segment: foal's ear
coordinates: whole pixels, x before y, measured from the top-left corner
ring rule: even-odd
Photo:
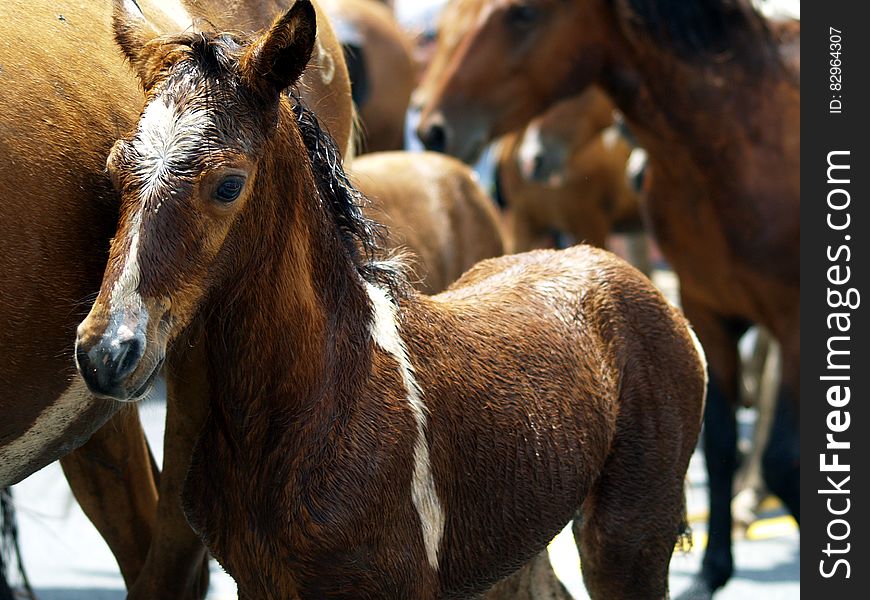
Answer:
[[[150,41],[157,37],[158,33],[146,19],[135,0],[113,0],[113,11],[112,16],[115,41],[120,47],[131,64],[144,81],[144,68],[147,58],[143,51],[144,46]]]
[[[311,58],[316,36],[316,12],[310,0],[296,0],[293,6],[282,16],[276,19],[269,31],[256,40],[242,58],[241,65],[243,78],[253,87],[269,93],[279,93],[297,81]]]

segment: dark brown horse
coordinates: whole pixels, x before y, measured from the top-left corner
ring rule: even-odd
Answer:
[[[134,406],[119,411],[123,404],[91,396],[72,366],[74,331],[99,287],[111,238],[117,226],[118,197],[105,173],[105,156],[118,134],[134,125],[141,106],[140,83],[121,61],[113,39],[110,3],[54,1],[0,3],[0,169],[4,208],[0,223],[0,318],[4,322],[0,339],[0,486],[12,484],[59,457],[77,498],[116,555],[132,598],[192,598],[204,593],[199,576],[206,553],[181,514],[179,494],[197,425],[195,407],[205,404],[204,369],[197,365],[198,347],[168,366],[169,414],[159,508],[154,470]],[[325,21],[320,28],[312,66],[305,78],[305,94],[343,148],[352,135],[349,83],[340,48]],[[189,28],[197,16],[236,29],[265,27],[286,3],[252,0],[208,13],[210,2],[139,1],[157,28],[168,31]],[[177,400],[188,412],[180,415]]]
[[[800,352],[799,245],[800,164],[799,25],[771,25],[744,0],[692,2],[673,0],[464,0],[475,24],[468,36],[454,43],[454,53],[438,60],[443,67],[437,81],[430,81],[429,102],[422,117],[420,133],[429,144],[466,159],[473,158],[486,140],[519,126],[556,101],[596,83],[610,95],[649,154],[648,211],[660,247],[679,276],[684,310],[698,333],[709,358],[712,384],[706,411],[705,448],[711,491],[710,536],[702,573],[694,591],[706,595],[724,584],[732,574],[730,501],[736,458],[735,412],[739,377],[737,340],[750,322],[763,324],[781,344],[783,370],[776,417],[763,463],[767,484],[799,519],[798,413]]]
[[[97,395],[126,400],[145,385],[189,321],[205,314],[212,411],[199,441],[185,488],[189,519],[237,582],[242,598],[453,598],[479,594],[536,555],[565,523],[582,513],[581,549],[586,583],[595,598],[664,598],[668,565],[683,518],[683,478],[700,426],[705,377],[702,354],[684,319],[640,273],[608,253],[585,246],[483,261],[444,293],[431,298],[412,292],[394,268],[368,259],[374,251],[372,224],[359,213],[360,196],[346,181],[337,152],[307,107],[282,92],[297,81],[310,56],[315,34],[314,9],[300,0],[261,37],[202,32],[156,37],[137,13],[118,18],[117,37],[132,64],[141,66],[146,105],[136,128],[116,143],[107,163],[122,196],[121,218],[100,292],[77,337],[77,365]]]

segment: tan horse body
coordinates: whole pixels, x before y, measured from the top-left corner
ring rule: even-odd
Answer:
[[[479,594],[538,554],[563,525],[582,512],[579,529],[586,582],[594,598],[663,598],[667,592],[667,566],[683,520],[683,479],[700,427],[705,378],[702,354],[684,319],[641,274],[610,254],[587,247],[515,255],[481,262],[444,293],[430,298],[409,290],[391,266],[370,261],[372,226],[359,212],[357,196],[311,112],[281,94],[304,70],[314,39],[314,12],[300,1],[265,35],[249,41],[226,34],[177,35],[155,45],[135,14],[118,18],[119,42],[134,63],[149,64],[144,115],[135,131],[115,143],[108,164],[123,196],[122,213],[100,294],[77,334],[78,368],[95,393],[126,399],[147,382],[187,323],[205,313],[211,408],[184,490],[188,517],[238,583],[241,598],[453,598]],[[143,144],[161,131],[163,107],[188,125],[187,134],[166,148]],[[156,180],[151,160],[160,156],[173,165]],[[226,103],[210,112],[199,108],[217,93]]]
[[[508,207],[509,230],[517,251],[553,246],[553,234],[565,233],[575,240],[605,248],[607,237],[619,227],[637,229],[641,220],[638,194],[632,187],[626,172],[627,163],[633,149],[629,142],[613,127],[597,135],[585,145],[571,152],[555,177],[544,183],[531,179],[524,173],[522,155],[523,135],[512,134],[504,138],[498,161],[499,189]]]
[[[398,249],[406,248],[412,252],[406,261],[417,289],[426,295],[440,292],[477,262],[504,254],[505,247],[498,215],[491,201],[477,181],[473,171],[455,159],[434,153],[387,152],[364,155],[355,159],[350,169],[352,182],[373,202],[366,215],[387,227],[387,247]]]
[[[763,462],[766,482],[799,520],[797,407],[800,394],[799,259],[800,151],[799,24],[770,25],[746,1],[689,3],[660,0],[571,0],[529,0],[521,4],[502,0],[464,0],[475,21],[471,33],[453,44],[452,54],[439,60],[445,68],[427,85],[429,102],[421,117],[420,136],[430,144],[466,159],[473,158],[486,140],[516,128],[558,100],[598,83],[610,95],[649,155],[648,214],[660,248],[680,278],[683,305],[709,356],[712,383],[705,440],[711,492],[710,540],[696,591],[703,597],[724,584],[732,573],[730,500],[736,457],[736,411],[739,374],[737,340],[750,322],[762,323],[781,344],[783,370],[776,417]]]
[[[344,46],[361,123],[360,150],[364,152],[399,150],[404,146],[405,118],[418,70],[414,62],[409,41],[387,5],[370,0],[321,0],[321,4],[333,22],[340,42]]]
[[[118,214],[117,196],[105,174],[105,155],[116,137],[135,123],[141,103],[140,83],[122,61],[112,38],[110,3],[55,1],[0,4],[4,44],[0,50],[0,180],[5,181],[4,216],[0,221],[0,316],[5,324],[0,335],[3,358],[0,376],[0,485],[9,485],[89,441],[82,449],[64,457],[62,464],[77,498],[117,556],[126,584],[133,587],[130,598],[193,598],[203,593],[199,568],[205,556],[199,541],[191,534],[178,506],[179,489],[196,426],[187,424],[175,411],[175,399],[193,407],[205,400],[203,371],[169,364],[170,418],[167,428],[166,469],[160,482],[163,500],[159,510],[153,469],[135,408],[118,412],[122,404],[92,397],[76,374],[72,363],[74,331],[98,288]],[[324,20],[309,75],[305,79],[306,96],[344,149],[352,133],[349,85],[340,47]],[[206,15],[211,23],[244,15],[246,28],[269,25],[274,14],[263,2],[237,3],[234,13],[207,14],[198,8],[206,3],[141,2],[142,6],[159,29],[172,31],[189,27],[193,18]],[[154,543],[146,569],[146,552],[152,539]],[[181,371],[182,387],[171,373]]]

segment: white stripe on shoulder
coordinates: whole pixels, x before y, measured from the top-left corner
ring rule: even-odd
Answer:
[[[376,344],[396,359],[407,394],[408,402],[417,424],[417,438],[414,449],[414,468],[411,493],[413,503],[418,513],[421,522],[424,545],[429,563],[434,569],[438,569],[438,555],[445,525],[445,517],[436,489],[430,462],[428,445],[425,434],[426,422],[426,408],[409,359],[407,349],[398,331],[396,307],[385,291],[369,283],[365,283],[372,306],[373,318],[371,329],[372,337]]]

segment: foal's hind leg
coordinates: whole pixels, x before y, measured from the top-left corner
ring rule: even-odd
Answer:
[[[715,590],[725,585],[733,573],[731,505],[734,475],[737,464],[737,435],[736,412],[739,383],[739,357],[737,346],[739,338],[746,331],[746,324],[724,319],[684,297],[684,309],[706,352],[710,375],[704,419],[703,447],[708,477],[709,501],[708,539],[700,573],[688,591],[680,595],[680,600],[696,600],[710,597]]]
[[[582,521],[574,533],[580,550],[582,574],[592,600],[661,600],[667,597],[669,563],[679,536],[685,528],[684,487],[684,471],[679,465],[683,460],[678,457],[644,456],[645,448],[622,441],[616,455],[609,459],[593,492],[584,503]]]
[[[573,598],[555,574],[549,559],[548,551],[545,549],[533,559],[512,575],[498,583],[483,596],[481,600],[569,600]]]

